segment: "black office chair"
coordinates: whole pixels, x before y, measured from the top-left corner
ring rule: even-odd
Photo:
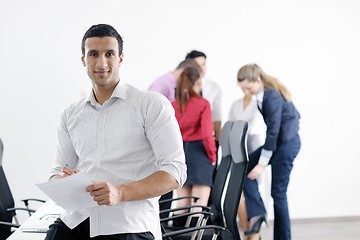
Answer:
[[[213,225],[209,225],[185,228],[170,232],[163,233],[163,240],[176,239],[216,239],[218,238],[224,240],[241,240],[236,219],[238,206],[243,188],[244,180],[245,180],[248,161],[248,158],[246,146],[246,141],[248,126],[247,122],[241,121],[237,121],[235,122],[229,122],[231,129],[229,137],[230,155],[223,157],[223,159],[228,159],[231,161],[230,172],[226,175],[227,183],[224,189],[223,194],[225,195],[224,202],[218,212],[213,215],[218,215],[218,217],[214,218],[212,222]],[[214,216],[210,216],[211,219]]]
[[[230,150],[229,138],[232,125],[232,122],[228,122],[223,125],[220,137],[220,141],[222,148],[222,159],[219,164],[216,172],[212,189],[209,198],[210,206],[201,206],[204,214],[203,219],[198,219],[195,225],[197,226],[204,225],[209,221],[210,223],[220,224],[221,220],[221,214],[218,213],[221,211],[221,198],[226,182],[227,176],[230,170],[231,163]],[[192,209],[199,206],[196,203],[197,197],[189,196],[186,198],[191,198],[195,201],[194,205],[185,207],[180,209],[187,209],[191,212],[187,213],[181,214],[175,216],[175,214],[167,218],[161,218],[160,222],[161,221],[163,229],[163,233],[189,227],[191,222],[192,215],[198,215],[198,212],[192,212]],[[168,227],[162,223],[172,220],[176,220],[176,218],[187,218],[185,226],[179,227]],[[180,208],[174,208],[160,211],[160,217],[162,213],[172,213],[178,210]],[[183,198],[173,198],[165,201],[176,201]]]
[[[27,211],[31,217],[31,213],[35,212],[35,210],[29,208],[29,201],[46,202],[39,199],[22,199],[26,207],[24,208],[14,208],[14,200],[8,183],[2,165],[4,145],[0,137],[0,193],[1,191],[0,198],[0,240],[6,239],[12,232],[12,228],[18,228],[20,225],[18,220],[16,216],[16,211],[19,210]],[[15,223],[12,223],[14,219]]]

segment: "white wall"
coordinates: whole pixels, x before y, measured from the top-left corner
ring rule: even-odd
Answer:
[[[163,0],[146,1],[92,0],[75,1],[17,0],[1,0],[0,7],[0,99],[1,106],[0,135],[5,144],[4,167],[17,204],[24,197],[45,197],[33,184],[47,180],[56,145],[56,132],[61,112],[66,106],[89,92],[90,84],[80,61],[80,44],[83,34],[92,24],[108,23],[117,28],[124,39],[125,60],[121,70],[121,80],[145,90],[153,79],[176,66],[191,49],[203,50],[208,56],[208,76],[220,83],[224,94],[223,101],[224,121],[226,120],[230,105],[241,93],[236,84],[237,70],[244,64],[256,62],[268,73],[278,78],[292,91],[294,101],[302,116],[301,127],[302,149],[295,163],[289,188],[289,202],[292,218],[304,218],[360,215],[360,199],[358,187],[360,180],[360,128],[358,90],[360,54],[360,2],[356,0],[293,1],[227,0],[220,1],[198,0],[169,1]]]

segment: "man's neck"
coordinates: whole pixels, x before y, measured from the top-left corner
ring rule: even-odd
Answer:
[[[117,83],[113,86],[103,86],[93,85],[93,90],[94,96],[97,102],[101,105],[108,100],[111,96],[114,90],[118,83]]]

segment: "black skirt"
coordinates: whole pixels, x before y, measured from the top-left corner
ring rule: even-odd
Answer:
[[[208,157],[202,141],[192,141],[190,142],[183,142],[183,144],[185,155],[187,167],[187,180],[184,184],[191,185],[201,185],[212,186],[213,182],[214,167],[211,163]]]

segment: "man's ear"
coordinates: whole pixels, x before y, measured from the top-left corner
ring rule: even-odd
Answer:
[[[119,59],[119,63],[122,63],[124,57],[124,53],[122,53],[121,55],[120,53]]]
[[[83,66],[86,66],[85,60],[85,56],[83,54],[81,58],[81,59]]]

